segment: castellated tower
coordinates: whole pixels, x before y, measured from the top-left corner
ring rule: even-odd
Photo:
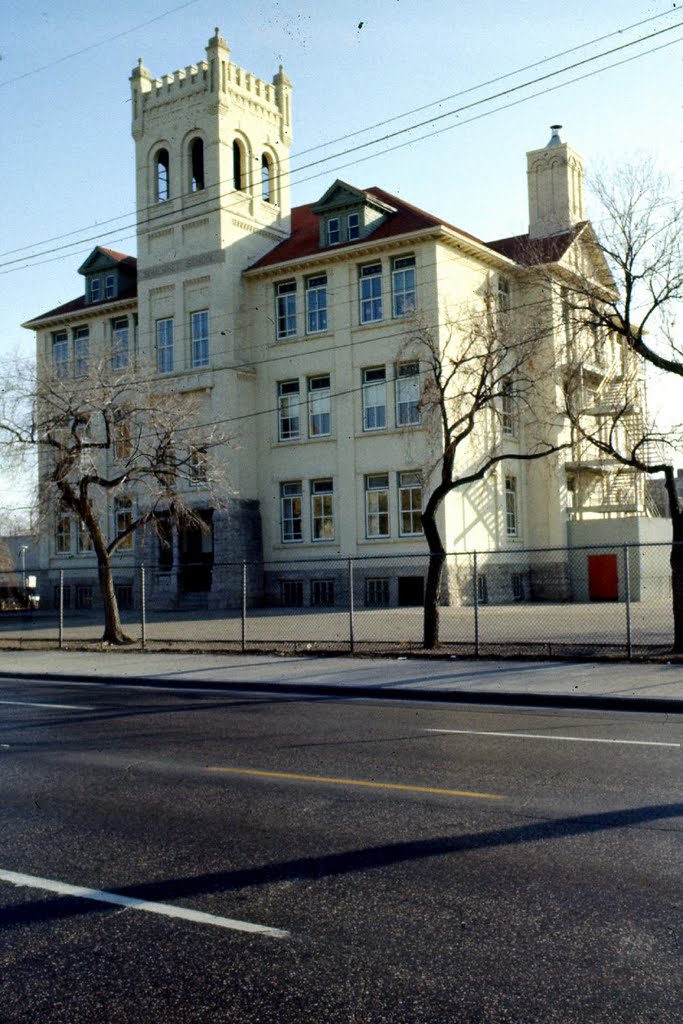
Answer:
[[[228,46],[217,28],[206,48],[206,59],[157,79],[141,63],[132,71],[132,129],[136,150],[139,334],[139,365],[156,374],[170,393],[202,395],[205,422],[223,422],[240,447],[240,458],[233,459],[229,450],[225,452],[233,509],[226,515],[213,515],[216,559],[260,557],[260,532],[253,443],[256,382],[249,307],[244,298],[242,271],[290,234],[289,152],[291,141],[291,85],[281,67],[270,84],[231,63]]]
[[[581,156],[562,140],[560,133],[561,125],[552,125],[550,142],[544,147],[527,153],[529,211],[529,238],[536,239],[546,237],[566,230],[584,219],[583,196],[583,162]]]

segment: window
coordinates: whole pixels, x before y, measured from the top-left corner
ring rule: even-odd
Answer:
[[[272,164],[268,155],[264,153],[261,159],[261,172],[262,198],[264,202],[273,202],[272,183]]]
[[[157,203],[165,202],[169,199],[170,193],[169,155],[167,149],[160,149],[156,155],[155,178]]]
[[[74,373],[76,377],[86,376],[88,372],[89,356],[89,327],[82,327],[76,328],[74,332]]]
[[[209,366],[209,342],[208,319],[208,310],[191,313],[191,363],[194,368]]]
[[[125,460],[129,459],[132,453],[131,424],[128,411],[123,408],[118,408],[114,411],[113,424],[114,458],[118,460]]]
[[[360,324],[382,321],[382,293],[381,264],[377,263],[359,268],[360,310]]]
[[[334,539],[333,492],[333,483],[332,479],[311,481],[311,507],[312,541],[330,541]]]
[[[308,379],[308,400],[309,438],[329,436],[331,431],[331,417],[330,413],[331,405],[330,380],[329,374]]]
[[[327,244],[332,245],[339,244],[341,241],[340,223],[339,218],[330,218],[327,222]]]
[[[365,477],[366,527],[366,537],[371,538],[389,537],[389,481],[388,474],[375,474]]]
[[[421,519],[422,507],[422,480],[419,472],[402,472],[398,474],[399,494],[399,524],[401,536],[421,535],[423,531]]]
[[[117,583],[115,586],[115,593],[117,604],[120,610],[131,610],[133,607],[133,588],[132,584],[125,584]]]
[[[278,339],[295,336],[297,332],[296,301],[296,281],[282,282],[276,286],[276,303],[277,335]]]
[[[415,256],[408,256],[394,259],[392,265],[393,317],[400,317],[413,314],[416,308],[415,261]]]
[[[301,481],[284,482],[280,486],[281,518],[281,536],[284,544],[303,540],[302,525],[302,499],[303,495]]]
[[[363,419],[363,431],[385,429],[387,424],[386,409],[386,370],[384,366],[364,369],[362,373],[363,384],[362,389]]]
[[[358,213],[353,213],[348,215],[347,220],[347,233],[349,241],[360,239],[360,218]]]
[[[105,276],[105,286],[104,290],[106,299],[110,299],[114,298],[115,294],[115,277],[113,274]]]
[[[389,605],[390,599],[389,578],[367,578],[365,582],[365,603],[366,607],[385,607]]]
[[[66,377],[68,373],[69,357],[69,351],[68,336],[66,331],[59,331],[52,334],[52,356],[54,375],[58,378],[62,378]]]
[[[284,607],[299,607],[303,606],[303,580],[300,579],[280,580],[280,591],[281,605]]]
[[[113,347],[112,360],[112,369],[118,370],[127,368],[129,363],[129,326],[127,318],[120,318],[112,322]]]
[[[100,300],[102,296],[101,280],[98,278],[93,278],[90,283],[90,301],[95,302]]]
[[[298,380],[278,382],[278,441],[285,441],[297,440],[300,436],[300,404],[299,400],[300,390]]]
[[[190,159],[191,179],[190,184],[192,192],[202,191],[205,187],[204,148],[204,144],[202,138],[194,138],[190,144]]]
[[[477,574],[477,603],[488,603],[488,592],[487,577],[482,574]]]
[[[208,475],[207,453],[205,449],[196,448],[192,448],[190,452],[189,469],[189,486],[194,488],[206,486]]]
[[[513,382],[508,380],[504,382],[502,389],[501,402],[501,423],[503,435],[507,437],[514,437],[516,433],[516,422],[514,398],[514,386]]]
[[[305,295],[306,301],[306,330],[308,334],[326,331],[328,326],[327,307],[327,275],[319,275],[319,276],[307,278]]]
[[[314,607],[330,607],[334,606],[334,581],[331,579],[316,579],[311,580],[310,591],[310,604]]]
[[[173,544],[173,525],[168,513],[160,513],[156,515],[154,522],[157,534],[158,546],[158,567],[161,571],[170,570],[173,566],[174,557]]]
[[[125,497],[116,498],[114,503],[115,533],[116,537],[121,536],[131,525],[133,521],[133,512],[132,499]],[[124,538],[119,546],[118,550],[131,550],[133,546],[133,534],[131,533]]]
[[[91,552],[93,549],[93,544],[92,539],[84,523],[79,519],[77,537],[77,551],[83,553]]]
[[[75,608],[79,610],[91,610],[93,605],[92,598],[92,585],[76,585],[75,590]]]
[[[522,573],[511,573],[511,585],[513,600],[518,601],[523,601],[525,596],[524,583],[524,577]]]
[[[396,410],[396,426],[416,425],[420,424],[421,418],[419,405],[420,397],[419,366],[418,362],[410,362],[397,365],[395,384]]]
[[[497,282],[497,308],[500,313],[508,313],[510,310],[510,285],[509,280],[504,277],[499,276]]]
[[[517,481],[515,476],[505,476],[505,524],[506,534],[508,538],[514,538],[518,536],[518,519],[517,496]]]
[[[236,190],[246,190],[245,171],[245,156],[244,147],[236,138],[233,143],[233,185]]]
[[[55,548],[57,553],[62,553],[66,554],[71,553],[72,549],[71,515],[66,509],[57,510],[55,526]]]
[[[54,586],[53,593],[53,607],[58,608],[60,607],[60,589],[61,591],[61,599],[62,607],[65,609],[71,608],[71,586],[67,584],[61,587],[59,584]]]
[[[172,372],[174,368],[174,357],[173,318],[156,320],[157,369],[159,373],[165,373]]]

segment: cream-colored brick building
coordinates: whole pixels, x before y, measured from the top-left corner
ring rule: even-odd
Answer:
[[[419,515],[438,463],[440,438],[422,422],[420,399],[424,370],[415,336],[425,324],[445,345],[454,320],[482,306],[484,294],[492,289],[503,309],[533,306],[545,326],[547,367],[561,366],[569,340],[561,288],[566,277],[590,254],[591,226],[584,220],[582,160],[554,129],[548,145],[528,153],[529,233],[487,243],[376,187],[363,189],[336,180],[317,201],[291,210],[289,178],[293,88],[281,67],[270,84],[231,63],[229,48],[216,29],[201,62],[157,79],[140,63],[131,76],[138,218],[138,261],[99,246],[80,269],[87,282],[83,296],[24,324],[36,331],[39,358],[59,374],[76,373],[86,350],[110,352],[114,362],[151,367],[169,394],[200,394],[205,420],[223,422],[236,439],[224,453],[232,487],[227,507],[216,509],[199,487],[194,498],[210,526],[204,535],[174,537],[173,549],[160,558],[157,540],[149,531],[116,558],[122,595],[135,592],[134,566],[142,560],[151,567],[156,602],[172,604],[203,594],[212,608],[236,603],[241,584],[232,562],[264,561],[260,592],[282,603],[333,603],[344,587],[343,559],[383,556],[381,571],[365,565],[359,589],[367,603],[412,603],[420,598],[424,562],[411,567],[406,556],[426,553]],[[482,482],[452,493],[440,510],[440,530],[449,551],[503,551],[496,599],[512,599],[530,559],[526,548],[565,548],[568,521],[644,513],[643,483],[577,444],[570,450],[537,462],[504,461]],[[512,405],[485,416],[459,462],[464,471],[490,446],[521,453],[538,435],[538,423]],[[586,395],[597,405],[610,401],[623,378],[639,374],[613,338],[594,339],[583,361]],[[43,542],[42,561],[50,568],[92,566],[92,552],[80,550],[77,527],[64,521]],[[539,408],[552,409],[553,441],[567,436],[558,379],[551,371],[537,390]],[[553,574],[538,573],[537,597],[567,597],[567,555],[557,552]],[[308,559],[339,559],[329,571],[306,565]],[[113,531],[121,512],[115,495],[107,514]]]

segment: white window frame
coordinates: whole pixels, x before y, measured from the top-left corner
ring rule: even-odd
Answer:
[[[112,322],[112,369],[119,370],[127,368],[129,364],[130,354],[130,325],[127,317],[114,319]]]
[[[133,502],[130,497],[120,496],[115,499],[114,504],[114,531],[117,538],[130,526],[133,520]],[[132,550],[133,546],[133,535],[131,532],[119,545],[117,551]]]
[[[68,376],[69,368],[69,340],[67,330],[54,332],[52,335],[52,363],[55,377],[61,379]]]
[[[310,439],[316,439],[322,437],[327,437],[331,435],[331,395],[330,374],[326,374],[307,378],[308,419],[308,435]]]
[[[78,553],[83,553],[83,554],[92,552],[94,549],[92,538],[85,525],[81,520],[77,520],[76,543],[76,549]]]
[[[283,544],[298,543],[303,542],[303,490],[301,480],[295,481],[285,481],[280,484],[280,508],[281,540]]]
[[[350,213],[347,217],[347,237],[349,241],[357,240],[360,239],[360,230],[361,226],[360,221],[360,215],[357,213]]]
[[[406,256],[397,257],[392,260],[392,290],[393,318],[400,318],[413,315],[416,310],[416,263],[414,254]]]
[[[415,471],[403,471],[398,473],[398,502],[399,524],[399,535],[404,537],[411,536],[421,536],[423,532],[421,520],[423,495],[423,484],[421,474]],[[404,528],[407,522],[408,529]]]
[[[90,301],[95,302],[100,301],[102,297],[102,283],[100,278],[92,278],[90,281]]]
[[[323,543],[335,541],[334,506],[334,487],[332,479],[327,478],[320,480],[312,480],[310,484],[311,518],[311,540],[316,543]]]
[[[307,278],[305,284],[306,334],[322,333],[328,330],[327,278],[326,273]]]
[[[110,274],[105,276],[104,283],[104,295],[105,299],[111,299],[115,297],[115,274]]]
[[[421,415],[419,407],[420,394],[419,363],[416,359],[396,365],[395,378],[396,427],[417,426],[421,424]]]
[[[71,554],[73,549],[72,532],[72,514],[66,509],[58,509],[56,513],[55,524],[55,550],[56,554]]]
[[[514,381],[508,380],[503,383],[501,394],[501,425],[503,437],[513,438],[517,435],[516,422],[516,413]]]
[[[296,281],[290,280],[277,283],[275,287],[276,299],[276,335],[278,340],[290,338],[297,336],[297,290]]]
[[[339,217],[333,217],[328,219],[326,229],[327,245],[331,246],[340,244],[342,240],[341,231],[341,223]]]
[[[390,536],[389,483],[389,473],[375,473],[365,475],[365,526],[367,539],[386,539]],[[377,529],[371,529],[371,523],[376,519]]]
[[[88,326],[80,326],[73,329],[74,357],[74,377],[80,377],[87,376],[89,369],[90,343],[90,331]]]
[[[206,449],[193,447],[190,452],[188,468],[188,482],[190,487],[195,489],[206,487],[208,482],[208,458]]]
[[[511,304],[510,299],[510,283],[509,279],[503,276],[499,275],[497,279],[497,308],[499,313],[509,313]]]
[[[517,477],[513,475],[506,475],[504,479],[504,490],[505,530],[507,539],[515,539],[519,537],[519,517],[518,496]]]
[[[368,432],[383,430],[387,429],[387,375],[385,366],[363,368],[362,373],[362,397],[363,431]],[[382,398],[381,404],[377,399]],[[378,410],[382,410],[381,417]],[[372,375],[376,375],[373,379]]]
[[[161,374],[171,373],[174,369],[174,322],[173,318],[161,318],[156,321],[155,329],[157,356],[157,371]]]
[[[382,275],[382,266],[381,262],[363,265],[358,269],[359,279],[359,318],[361,324],[367,324],[381,322],[383,318]]]
[[[191,343],[191,368],[200,368],[209,366],[209,337],[208,310],[204,309],[190,313]]]
[[[301,436],[301,415],[300,386],[299,379],[283,381],[278,383],[278,441],[283,442],[288,441],[299,440]]]

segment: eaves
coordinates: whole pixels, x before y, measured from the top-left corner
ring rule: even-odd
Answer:
[[[133,309],[137,309],[138,303],[137,297],[131,297],[123,300],[114,300],[110,302],[93,305],[88,305],[78,309],[50,315],[44,315],[21,323],[22,327],[31,330],[37,330],[47,327],[79,322],[102,315],[106,316],[115,313]]]

